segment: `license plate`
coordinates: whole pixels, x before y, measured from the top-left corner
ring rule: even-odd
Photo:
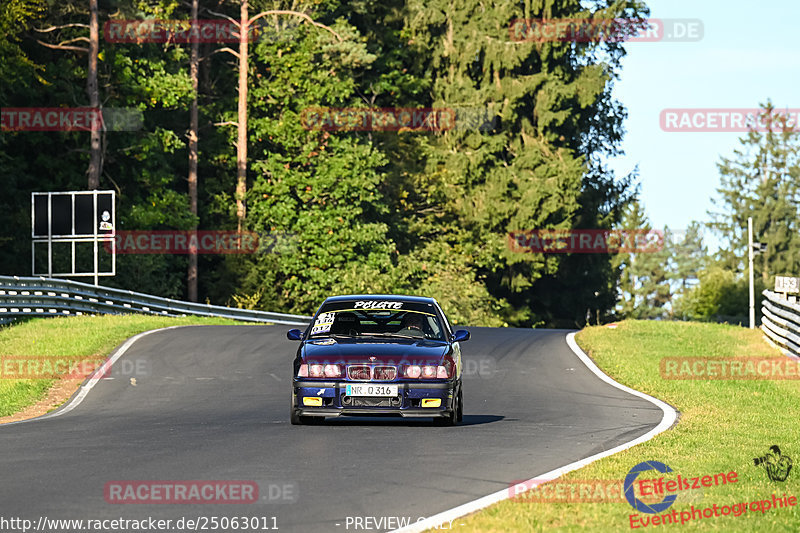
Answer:
[[[354,385],[348,384],[346,387],[346,394],[349,396],[361,396],[384,397],[388,397],[397,396],[398,390],[397,385],[385,385],[363,384]]]

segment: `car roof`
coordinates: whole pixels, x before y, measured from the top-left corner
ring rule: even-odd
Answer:
[[[425,297],[405,295],[362,295],[345,295],[333,296],[326,299],[325,302],[337,302],[355,300],[378,300],[399,301],[437,304],[436,300],[429,297]]]

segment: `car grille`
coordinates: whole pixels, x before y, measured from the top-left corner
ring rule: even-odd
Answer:
[[[353,397],[351,405],[354,407],[392,407],[393,405],[392,398],[375,398],[357,397]]]
[[[397,373],[396,367],[392,366],[377,366],[373,368],[366,365],[352,365],[347,368],[348,378],[352,380],[367,381],[371,380],[378,381],[391,381],[396,379]]]
[[[367,408],[372,407],[381,407],[400,408],[402,404],[402,398],[400,395],[392,397],[355,397],[342,394],[340,398],[342,407],[346,408],[357,407],[363,407]]]
[[[347,367],[347,371],[349,379],[354,380],[360,380],[367,381],[371,379],[370,367],[363,365],[352,365]]]
[[[390,366],[381,366],[373,368],[373,379],[377,381],[390,381],[395,379],[397,374],[396,367]]]

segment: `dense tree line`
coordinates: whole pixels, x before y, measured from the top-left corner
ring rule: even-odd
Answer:
[[[635,309],[664,307],[666,273],[634,273],[665,262],[654,257],[635,263],[628,257],[599,254],[523,254],[508,246],[508,232],[532,229],[610,228],[647,223],[636,199],[635,176],[615,176],[601,161],[619,152],[626,110],[610,94],[625,52],[624,42],[537,42],[517,39],[508,31],[515,19],[646,17],[647,6],[635,0],[538,0],[486,3],[469,0],[321,0],[292,2],[205,0],[183,3],[170,0],[7,0],[0,10],[2,107],[84,107],[92,105],[93,89],[101,108],[136,110],[142,126],[122,131],[78,132],[4,132],[0,138],[0,157],[5,177],[0,258],[4,274],[30,274],[30,191],[84,190],[97,172],[98,188],[117,190],[119,230],[245,229],[262,235],[262,248],[250,255],[201,255],[197,260],[198,299],[309,314],[327,294],[382,291],[436,296],[458,322],[488,324],[573,326],[617,316],[654,316]],[[200,42],[193,61],[192,45],[184,42],[116,42],[103,31],[109,22],[131,20],[191,20],[193,2],[200,20],[251,21],[256,30],[244,51],[239,42]],[[310,108],[441,108],[453,111],[457,127],[436,131],[330,131],[305,127],[304,118]],[[118,255],[116,276],[103,283],[173,297],[194,297],[190,258],[182,255]],[[696,277],[699,267],[684,260],[680,267]],[[93,12],[97,13],[100,37],[92,38]],[[771,212],[789,208],[777,202]],[[772,187],[773,172],[762,187]]]
[[[679,236],[665,227],[669,247],[654,254],[618,254],[613,262],[620,267],[620,299],[616,310],[622,316],[641,318],[665,318],[720,321],[748,324],[748,284],[747,219],[753,217],[754,241],[763,247],[763,252],[755,254],[754,265],[756,301],[760,303],[762,290],[774,288],[775,276],[800,276],[800,132],[779,109],[768,102],[760,107],[761,121],[766,127],[752,129],[740,138],[738,147],[731,156],[722,156],[718,164],[719,183],[707,224],[694,222]],[[643,208],[635,201],[626,210],[623,225],[631,227],[650,227]],[[717,238],[719,249],[710,254],[704,239],[704,229],[708,235]],[[756,311],[760,316],[760,306],[757,302]]]

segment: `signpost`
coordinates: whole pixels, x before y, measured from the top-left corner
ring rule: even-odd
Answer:
[[[98,276],[115,276],[114,232],[116,227],[115,208],[115,191],[91,191],[43,192],[32,192],[31,197],[32,249],[32,275],[87,277],[94,277],[94,285],[98,285]],[[54,272],[54,246],[62,243],[69,245],[70,268]],[[92,246],[92,269],[77,268],[76,254],[76,245],[86,243]],[[110,242],[111,253],[110,268],[101,269],[99,258],[99,250],[101,242]],[[37,246],[47,245],[47,271],[37,272],[36,250]]]
[[[774,292],[783,294],[783,298],[790,301],[794,301],[796,297],[789,297],[788,293],[800,293],[800,277],[776,276],[775,279],[775,287]]]

